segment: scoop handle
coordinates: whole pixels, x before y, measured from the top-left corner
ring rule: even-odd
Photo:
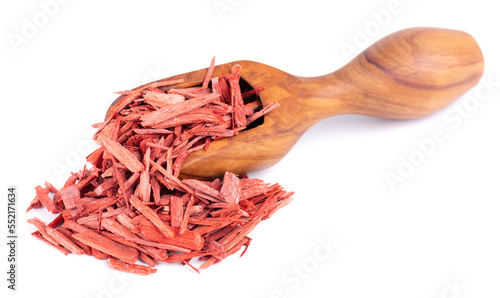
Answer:
[[[421,117],[435,112],[454,101],[477,83],[483,74],[484,64],[482,52],[472,36],[464,32],[455,30],[436,28],[417,27],[396,32],[376,42],[339,70],[323,76],[312,78],[301,78],[305,87],[305,98],[309,107],[313,109],[319,119],[342,113],[355,113],[393,119],[409,119]]]

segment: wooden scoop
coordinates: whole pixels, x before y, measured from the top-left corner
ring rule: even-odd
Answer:
[[[411,28],[391,34],[375,43],[342,68],[327,75],[316,77],[298,77],[264,64],[250,61],[237,61],[216,67],[213,76],[220,76],[223,68],[225,73],[229,73],[232,66],[239,63],[242,67],[241,78],[254,87],[267,87],[259,94],[264,106],[272,102],[279,102],[280,106],[264,117],[263,125],[241,132],[237,136],[218,140],[211,143],[209,149],[195,152],[189,155],[181,170],[182,176],[204,179],[222,176],[225,171],[244,173],[269,167],[282,159],[289,151],[307,129],[320,120],[334,115],[353,113],[393,119],[413,119],[431,114],[448,105],[476,84],[482,76],[484,65],[482,53],[474,38],[468,34],[460,31],[435,28]],[[206,73],[206,69],[188,73],[164,79],[159,81],[181,78],[189,84],[175,85],[176,88],[200,85]]]

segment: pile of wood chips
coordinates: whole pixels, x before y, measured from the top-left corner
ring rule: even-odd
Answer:
[[[214,63],[213,59],[202,85],[188,88],[174,88],[183,80],[171,80],[154,82],[134,90],[119,92],[123,99],[112,109],[112,115],[105,122],[96,125],[97,131],[94,138],[100,147],[87,157],[88,166],[71,175],[60,190],[49,183],[35,188],[36,196],[27,210],[44,207],[47,211],[58,215],[49,225],[36,217],[27,221],[38,229],[33,235],[64,253],[87,254],[99,259],[106,259],[111,268],[143,275],[156,272],[156,262],[182,262],[197,271],[189,262],[193,257],[204,261],[199,268],[206,268],[249,245],[251,239],[247,236],[259,222],[268,218],[292,200],[292,192],[284,191],[280,185],[265,183],[261,180],[226,172],[222,180],[204,181],[193,179],[179,179],[182,164],[191,152],[208,148],[212,140],[236,135],[250,124],[279,105],[275,102],[264,107],[254,95],[264,88],[254,89],[242,93],[240,89],[240,65],[233,66],[230,74],[212,78]],[[138,259],[145,264],[137,264]]]

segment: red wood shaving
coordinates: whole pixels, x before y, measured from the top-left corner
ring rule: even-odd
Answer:
[[[153,273],[154,273],[158,270],[157,269],[150,266],[139,265],[135,264],[128,264],[120,261],[111,257],[107,259],[107,262],[110,267],[110,268],[115,269],[121,271],[129,272],[141,275],[147,275]]]
[[[135,90],[119,92],[123,98],[112,110],[112,116],[103,123],[96,124],[97,131],[94,138],[101,146],[86,158],[91,167],[72,174],[59,191],[50,183],[35,188],[36,196],[27,209],[44,208],[48,211],[60,215],[47,225],[38,218],[27,220],[38,229],[33,235],[64,253],[87,254],[99,259],[107,259],[108,266],[114,269],[144,275],[154,273],[157,262],[182,262],[197,271],[189,262],[193,257],[204,261],[200,268],[206,268],[235,253],[245,246],[244,254],[251,240],[247,235],[262,221],[290,202],[293,193],[284,191],[281,186],[227,172],[222,180],[217,179],[210,182],[193,179],[179,179],[182,164],[191,152],[206,149],[212,140],[236,135],[254,121],[279,106],[276,102],[265,106],[253,96],[265,88],[240,91],[241,66],[235,65],[228,76],[212,77],[215,65],[213,59],[200,87],[175,88],[183,80],[173,80],[154,82]],[[147,265],[135,264],[139,260]]]
[[[36,186],[35,189],[37,196],[38,199],[45,208],[50,212],[55,213],[56,209],[55,211],[56,208],[53,202],[48,195],[47,191],[40,186]]]

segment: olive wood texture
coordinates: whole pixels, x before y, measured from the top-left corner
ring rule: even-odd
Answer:
[[[476,84],[481,78],[484,66],[483,55],[474,38],[465,32],[447,29],[418,27],[402,30],[385,37],[371,46],[342,68],[329,74],[317,77],[298,77],[261,63],[250,61],[238,61],[216,66],[213,76],[220,76],[224,67],[225,73],[229,73],[232,66],[239,63],[242,67],[241,78],[254,87],[267,87],[259,95],[263,105],[278,101],[280,106],[264,116],[263,124],[251,129],[241,132],[236,136],[213,141],[207,150],[198,151],[189,155],[181,170],[181,176],[208,179],[221,176],[227,171],[240,174],[269,167],[282,159],[289,151],[308,128],[322,119],[339,114],[360,114],[392,119],[412,119],[422,117],[433,113],[448,105]],[[174,86],[180,88],[202,84],[207,69],[196,71],[164,79],[159,81],[181,78],[187,83]]]

